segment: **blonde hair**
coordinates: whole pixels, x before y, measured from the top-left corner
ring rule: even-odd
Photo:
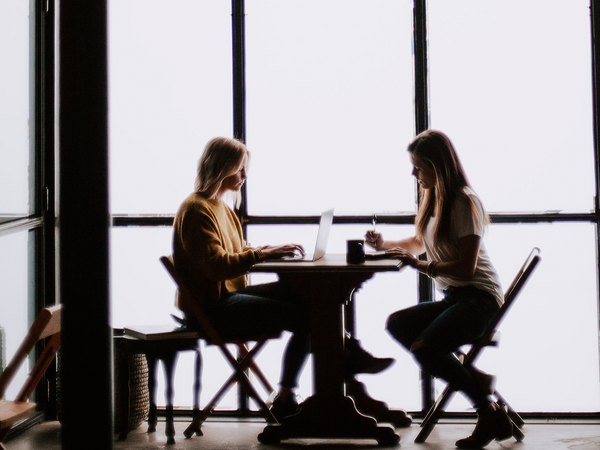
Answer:
[[[245,145],[239,140],[222,137],[217,137],[210,140],[206,145],[199,161],[195,186],[195,191],[210,199],[215,199],[220,190],[223,180],[238,171],[245,155],[249,157],[249,152]],[[241,203],[241,195],[236,191],[234,200],[236,208]]]
[[[409,153],[418,161],[430,167],[435,172],[436,180],[434,188],[420,190],[420,201],[416,219],[417,239],[422,242],[429,219],[436,215],[438,219],[435,224],[433,232],[434,241],[436,245],[443,242],[448,243],[450,231],[452,205],[457,198],[462,198],[468,201],[476,221],[480,225],[489,223],[489,217],[485,211],[481,217],[473,200],[464,191],[465,187],[471,187],[451,140],[443,133],[433,130],[428,130],[419,134],[408,147]]]

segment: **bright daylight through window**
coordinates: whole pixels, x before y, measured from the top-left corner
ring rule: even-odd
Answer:
[[[480,364],[498,375],[499,387],[521,412],[600,412],[596,230],[593,213],[595,189],[592,116],[591,45],[588,0],[428,0],[427,13],[430,127],[446,132],[453,141],[473,185],[493,219],[485,242],[506,288],[533,246],[541,247],[543,261],[502,329],[502,345]],[[363,237],[373,213],[395,219],[377,227],[393,240],[415,232],[408,218],[415,213],[416,189],[406,148],[415,135],[414,103],[416,99],[414,67],[413,2],[406,0],[311,0],[300,2],[246,0],[244,46],[245,138],[251,154],[245,202],[250,219],[315,216],[328,207],[336,207],[336,216],[363,219],[333,226],[328,252],[343,253],[346,239]],[[146,216],[169,218],[193,189],[197,162],[205,143],[215,135],[233,136],[234,110],[231,2],[119,0],[109,2],[111,213],[129,216],[132,225]],[[113,326],[168,321],[173,307],[174,286],[158,262],[159,255],[171,253],[171,227],[112,227],[111,256]],[[422,407],[418,366],[384,331],[386,316],[419,300],[415,272],[376,276],[356,294],[357,336],[379,356],[393,356],[398,361],[387,373],[362,379],[374,397],[384,400],[392,407],[419,411]],[[296,242],[311,247],[317,226],[294,223],[259,223],[249,220],[246,239],[254,245]],[[270,380],[278,380],[284,340],[268,345],[259,359]],[[177,368],[178,383],[191,384],[193,360],[183,355]],[[310,368],[304,369],[300,396],[311,395]],[[177,389],[176,405],[191,406],[190,391]],[[469,407],[458,395],[449,409],[464,410]],[[236,409],[235,392],[219,407]],[[203,399],[211,398],[211,380],[205,380]],[[576,258],[577,264],[564,264],[564,254]],[[264,280],[253,274],[252,283]]]

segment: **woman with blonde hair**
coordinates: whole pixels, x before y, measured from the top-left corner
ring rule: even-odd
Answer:
[[[225,201],[227,196],[233,197],[234,203],[239,206],[241,188],[245,182],[250,153],[240,140],[218,137],[208,142],[200,159],[196,181],[196,190],[185,199],[179,208],[174,221],[173,252],[174,264],[194,293],[193,297],[187,299],[183,292],[178,292],[177,307],[185,313],[188,326],[199,326],[194,314],[193,302],[201,298],[208,314],[221,334],[232,338],[252,334],[288,331],[292,333],[285,350],[279,389],[271,410],[278,420],[298,412],[299,407],[294,394],[299,375],[310,349],[308,308],[295,289],[282,282],[248,285],[246,275],[252,266],[261,261],[289,256],[305,252],[300,245],[294,244],[249,247],[244,239],[241,223],[233,210]],[[381,371],[391,363],[391,359],[375,358],[356,345],[352,357],[354,373]]]
[[[444,296],[441,301],[425,302],[394,313],[388,318],[387,329],[391,336],[410,352],[426,373],[445,380],[469,399],[478,413],[478,420],[472,435],[455,443],[458,448],[481,448],[496,440],[508,439],[512,434],[512,425],[505,411],[488,397],[494,377],[480,372],[468,371],[452,353],[461,346],[473,342],[483,334],[488,324],[504,302],[498,275],[490,260],[482,239],[489,219],[479,198],[471,188],[453,145],[446,135],[438,131],[428,130],[418,135],[408,147],[415,177],[420,189],[420,201],[416,218],[416,236],[397,241],[385,241],[381,234],[370,231],[366,236],[367,244],[400,260],[406,265],[431,277]],[[423,253],[427,255],[426,262],[416,257]]]

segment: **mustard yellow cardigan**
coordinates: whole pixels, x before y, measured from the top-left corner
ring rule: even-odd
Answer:
[[[223,201],[208,199],[197,193],[193,193],[186,198],[179,208],[174,221],[173,249],[174,265],[193,291],[195,296],[201,299],[208,306],[212,302],[219,301],[223,293],[235,292],[246,287],[246,275],[251,266],[258,261],[257,249],[249,248],[243,238],[242,227],[236,215]],[[193,299],[178,293],[175,305],[186,314],[193,315],[192,309],[188,305]]]

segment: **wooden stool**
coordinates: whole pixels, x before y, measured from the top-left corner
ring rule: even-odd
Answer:
[[[166,386],[165,392],[166,408],[166,418],[165,433],[167,437],[167,444],[175,444],[175,432],[173,422],[173,382],[178,353],[182,351],[192,351],[196,352],[195,363],[193,393],[193,409],[195,416],[199,410],[200,372],[201,357],[198,337],[180,337],[182,332],[173,331],[171,335],[154,336],[150,339],[142,339],[127,335],[123,336],[124,347],[126,352],[134,354],[140,353],[146,356],[148,364],[148,383],[150,403],[148,421],[148,433],[155,432],[157,421],[156,392],[156,372],[159,359],[164,363]],[[121,379],[121,395],[122,425],[119,440],[125,440],[128,433],[129,411],[129,399],[128,374],[124,373]],[[186,330],[187,336],[190,332]]]

